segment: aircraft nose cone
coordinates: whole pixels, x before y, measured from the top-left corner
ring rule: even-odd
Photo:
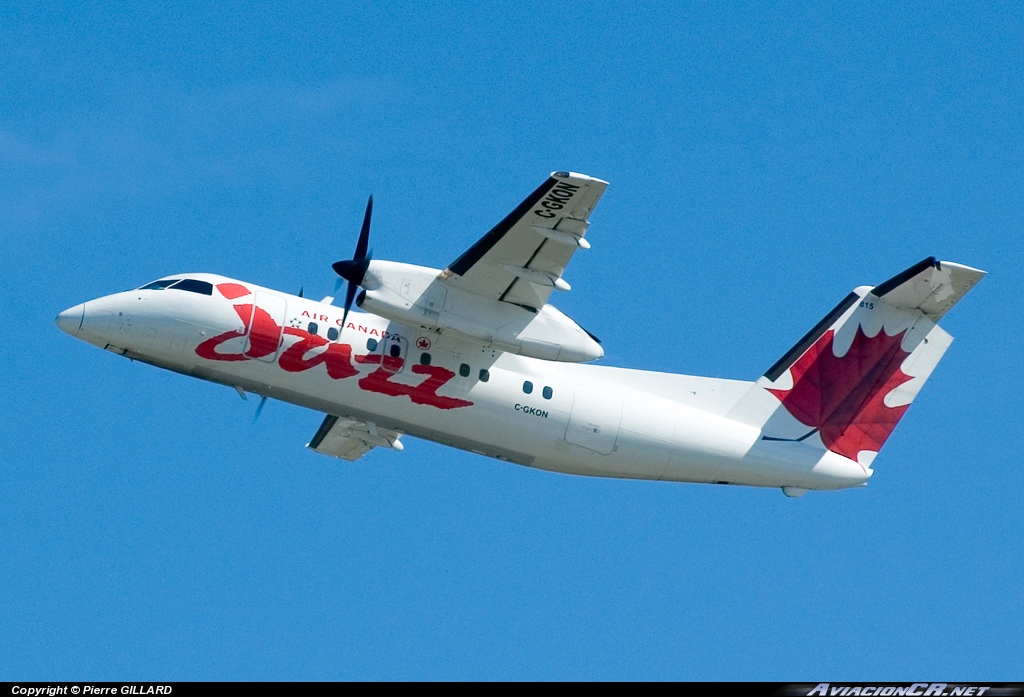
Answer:
[[[77,335],[81,327],[84,317],[85,304],[79,304],[58,314],[55,320],[58,327],[63,331],[73,336]]]

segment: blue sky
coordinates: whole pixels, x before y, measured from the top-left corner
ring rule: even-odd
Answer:
[[[246,6],[151,3],[7,3],[0,11],[0,305],[0,385],[0,678],[13,679],[635,678],[640,679],[1020,679],[1024,671],[1024,550],[1020,274],[1024,201],[1024,15],[1019,4],[616,4],[278,3]],[[608,364],[745,379],[760,375],[852,287],[879,282],[930,254],[991,272],[943,322],[957,340],[875,463],[867,488],[788,499],[775,490],[587,479],[533,471],[409,438],[404,453],[375,452],[351,466],[304,450],[322,416],[273,401],[253,427],[253,407],[228,389],[129,362],[62,335],[52,320],[63,308],[174,272],[208,270],[285,290],[327,295],[335,282],[329,263],[351,255],[367,194],[375,194],[374,256],[443,268],[556,169],[582,171],[612,183],[591,221],[592,249],[575,257],[557,306],[603,339]]]

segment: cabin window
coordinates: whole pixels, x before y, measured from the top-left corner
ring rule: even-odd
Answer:
[[[181,279],[165,279],[152,282],[140,288],[139,290],[158,290],[163,289],[172,284],[176,283]]]
[[[553,395],[553,389],[549,386],[545,386],[542,392],[543,398],[550,400]]]
[[[339,330],[334,327],[330,327],[327,332],[327,336],[330,341],[336,341],[339,336]]]
[[[489,371],[486,369],[481,369],[479,372],[479,380],[482,382],[487,382],[489,379]]]
[[[390,346],[389,353],[391,357],[396,358],[400,358],[402,350],[400,343],[395,343]]]
[[[525,381],[523,384],[523,390],[525,394],[531,394],[533,390],[533,383],[530,381]]]
[[[185,279],[175,284],[171,287],[176,290],[182,290],[199,294],[208,295],[213,295],[213,285],[207,282],[191,279]]]
[[[378,341],[373,338],[368,338],[366,344],[367,350],[371,352],[376,351],[378,347]]]
[[[428,353],[422,353],[420,357],[420,362],[422,365],[429,366],[431,363],[431,355]]]
[[[311,322],[308,325],[308,332],[313,335],[316,335],[318,331],[318,327],[317,323]]]
[[[471,370],[468,364],[463,363],[460,365],[459,372],[460,376],[465,377],[469,377]]]

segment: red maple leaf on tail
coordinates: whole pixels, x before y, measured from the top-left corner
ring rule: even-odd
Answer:
[[[794,386],[789,390],[769,389],[799,422],[818,430],[827,449],[854,460],[862,449],[878,452],[909,406],[887,407],[883,399],[895,388],[911,379],[899,368],[909,354],[900,347],[905,331],[890,337],[882,330],[874,337],[867,337],[859,325],[851,346],[844,356],[836,357],[833,346],[834,330],[829,330],[790,367]]]

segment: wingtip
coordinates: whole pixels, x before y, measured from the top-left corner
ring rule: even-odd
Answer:
[[[967,273],[975,274],[981,277],[988,275],[987,271],[950,261],[943,260],[936,263],[941,268],[954,268]]]
[[[601,179],[580,173],[568,171],[557,171],[551,173],[550,177],[557,179],[571,179],[587,181],[607,186],[608,182]]]

